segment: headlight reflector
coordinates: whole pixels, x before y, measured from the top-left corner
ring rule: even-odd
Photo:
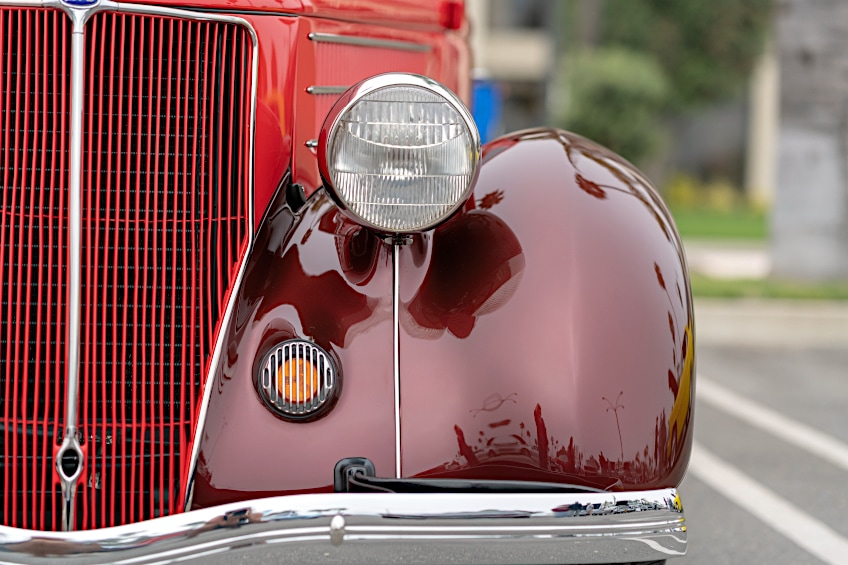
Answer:
[[[440,84],[422,76],[394,73],[373,77],[353,87],[336,103],[324,124],[319,142],[321,170],[340,204],[359,222],[383,232],[398,233],[424,231],[445,220],[465,202],[472,189],[480,154],[479,136],[468,111],[454,94]]]

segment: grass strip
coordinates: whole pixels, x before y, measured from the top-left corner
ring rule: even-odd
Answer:
[[[700,297],[723,298],[762,298],[828,300],[848,300],[848,281],[839,281],[819,283],[814,283],[766,278],[762,279],[722,279],[710,277],[699,273],[691,273],[691,280],[693,295]]]
[[[732,240],[763,241],[767,238],[768,230],[767,218],[765,213],[747,208],[741,208],[725,211],[695,208],[672,209],[672,214],[681,236],[685,239]]]

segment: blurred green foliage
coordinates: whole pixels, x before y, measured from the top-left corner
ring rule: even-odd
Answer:
[[[742,87],[762,50],[767,31],[772,18],[773,0],[718,0],[696,1],[646,0],[602,0],[599,34],[599,41],[602,45],[627,47],[655,58],[669,78],[671,86],[671,103],[678,108],[692,107],[723,99],[737,92]]]
[[[655,60],[636,51],[619,48],[606,48],[588,51],[579,51],[565,60],[561,87],[565,94],[565,103],[561,106],[558,121],[567,128],[592,139],[633,161],[638,162],[653,155],[663,142],[662,131],[656,127],[656,121],[667,99],[668,89],[665,75]]]
[[[748,196],[728,181],[723,179],[717,179],[706,182],[702,182],[692,175],[679,173],[670,177],[663,187],[664,198],[671,208],[678,209],[702,209],[720,212],[729,212],[745,208],[749,208],[753,210],[763,211],[749,201]]]
[[[642,164],[656,155],[663,144],[664,116],[720,101],[740,92],[744,87],[752,69],[762,51],[773,14],[773,0],[566,0],[559,11],[563,18],[560,44],[564,50],[564,61],[558,75],[558,87],[562,102],[553,110],[560,125],[602,143],[638,164]]]

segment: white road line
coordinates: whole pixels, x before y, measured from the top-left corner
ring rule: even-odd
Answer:
[[[693,448],[689,469],[696,477],[792,541],[797,545],[827,563],[833,565],[844,565],[848,554],[848,541],[837,533],[799,508],[788,503],[780,496],[715,456],[695,441]]]
[[[749,400],[714,381],[698,375],[696,395],[699,401],[706,401],[717,408],[796,446],[843,469],[848,470],[848,445],[820,431],[791,419],[771,409]]]

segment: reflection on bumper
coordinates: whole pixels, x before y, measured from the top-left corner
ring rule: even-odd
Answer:
[[[529,494],[317,494],[268,498],[205,509],[119,527],[68,533],[37,532],[0,526],[0,563],[112,563],[135,565],[203,561],[205,565],[230,562],[251,563],[389,563],[434,563],[457,562],[482,563],[604,563],[650,561],[683,555],[686,549],[686,526],[679,497],[675,489],[619,493]]]

